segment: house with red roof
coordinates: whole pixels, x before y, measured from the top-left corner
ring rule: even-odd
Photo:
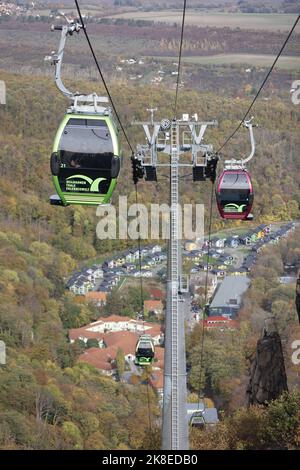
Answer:
[[[160,315],[163,311],[163,305],[161,300],[145,300],[144,303],[144,313],[147,314],[150,312],[154,312],[156,315]]]
[[[208,330],[213,330],[218,329],[222,331],[227,329],[228,330],[234,330],[238,328],[238,322],[235,320],[231,320],[233,319],[223,316],[211,316],[204,320],[204,328]]]
[[[105,335],[105,334],[100,331],[93,331],[87,327],[91,326],[87,324],[87,326],[79,328],[70,329],[69,332],[69,339],[71,343],[78,339],[87,343],[88,339],[94,339],[98,340],[99,347],[104,347],[103,339]]]
[[[153,288],[148,290],[150,296],[152,300],[163,300],[165,297],[166,296],[164,292],[160,289],[156,288]]]
[[[93,365],[106,374],[111,375],[115,374],[115,361],[118,349],[122,350],[127,362],[134,361],[136,344],[138,339],[141,334],[146,333],[152,336],[154,343],[158,350],[157,361],[154,368],[158,370],[163,366],[163,355],[162,348],[158,346],[163,343],[164,337],[159,324],[140,321],[126,317],[115,315],[111,315],[108,317],[102,317],[97,320],[83,327],[69,330],[69,338],[71,343],[78,339],[87,343],[88,339],[94,339],[98,340],[99,348],[90,348],[80,355],[79,360]]]
[[[89,338],[94,338],[99,339],[99,346],[102,347],[101,344],[103,339],[103,335],[110,332],[117,332],[124,331],[133,332],[137,334],[141,334],[146,333],[151,335],[154,341],[154,344],[163,344],[163,335],[160,324],[155,323],[145,322],[141,320],[136,320],[129,317],[115,315],[111,315],[108,317],[101,317],[96,321],[89,324],[83,327],[69,330],[69,338],[72,344],[77,339],[81,339],[86,343]]]
[[[118,350],[120,349],[124,352],[125,361],[134,361],[135,357],[135,351],[136,345],[139,335],[131,332],[126,332],[115,332],[106,334],[104,340],[104,348],[89,348],[84,353],[79,356],[79,361],[88,363],[98,368],[106,375],[114,375],[116,371],[115,362]]]
[[[89,301],[93,302],[98,307],[106,305],[107,298],[107,294],[106,292],[98,291],[89,291],[85,296],[85,298]]]
[[[84,362],[94,366],[106,375],[113,376],[116,370],[114,362],[116,357],[116,352],[113,348],[109,349],[91,348],[80,355],[78,360],[81,362]]]
[[[117,349],[121,348],[124,353],[125,357],[129,355],[130,357],[127,359],[134,359],[135,355],[135,351],[137,340],[138,342],[139,334],[127,331],[122,331],[120,332],[113,332],[106,334],[103,341],[104,341],[105,348],[109,349],[109,348],[113,347]]]

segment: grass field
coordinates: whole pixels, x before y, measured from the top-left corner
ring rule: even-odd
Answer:
[[[247,29],[254,29],[275,31],[280,30],[284,31],[290,29],[295,20],[296,15],[288,14],[278,14],[232,13],[204,13],[196,11],[190,11],[186,13],[186,24],[196,25],[201,26],[238,28]],[[182,19],[182,15],[181,11],[155,11],[151,12],[132,12],[109,16],[112,18],[122,18],[139,20],[143,20],[172,23],[181,23]],[[298,27],[296,31],[300,32],[300,27]]]
[[[81,11],[83,15],[94,15],[103,14],[104,9],[100,7],[102,6],[90,5],[86,5],[82,7]],[[59,8],[59,11],[63,11],[67,16],[70,15],[70,17],[77,17],[77,10],[75,5],[74,3],[74,7],[67,7]],[[39,14],[41,16],[49,16],[52,9],[48,8],[38,8],[34,10],[35,14]]]
[[[219,55],[205,56],[183,57],[183,62],[194,64],[207,65],[239,65],[243,64],[251,66],[264,67],[269,67],[273,62],[276,56],[268,55],[244,54],[217,54]],[[296,56],[283,56],[277,61],[276,68],[284,70],[291,70],[300,71],[300,57]],[[174,57],[163,57],[152,57],[163,61],[174,61]]]

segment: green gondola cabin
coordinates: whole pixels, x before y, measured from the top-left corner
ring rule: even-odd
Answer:
[[[155,353],[155,349],[153,341],[150,335],[145,334],[140,337],[138,341],[136,346],[135,359],[135,364],[139,366],[148,366],[152,364],[154,359]]]
[[[50,165],[53,181],[57,194],[51,197],[50,203],[66,206],[70,204],[96,205],[109,203],[116,185],[120,167],[120,146],[117,128],[111,116],[103,114],[94,114],[68,113],[64,117],[58,129],[54,142]]]

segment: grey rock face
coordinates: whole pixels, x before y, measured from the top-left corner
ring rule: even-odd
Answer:
[[[247,390],[248,400],[248,404],[266,404],[270,401],[279,397],[283,391],[288,391],[287,380],[280,336],[276,330],[276,327],[272,319],[267,319],[263,331],[262,338],[258,339],[255,358],[251,365],[250,374],[250,380]]]

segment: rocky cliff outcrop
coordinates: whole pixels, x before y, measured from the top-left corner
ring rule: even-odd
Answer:
[[[281,339],[277,331],[276,326],[272,318],[266,319],[263,331],[262,336],[257,342],[256,353],[254,360],[251,365],[250,374],[250,380],[247,390],[248,404],[265,404],[271,400],[275,399],[281,395],[283,391],[288,391],[287,380],[282,349]]]

